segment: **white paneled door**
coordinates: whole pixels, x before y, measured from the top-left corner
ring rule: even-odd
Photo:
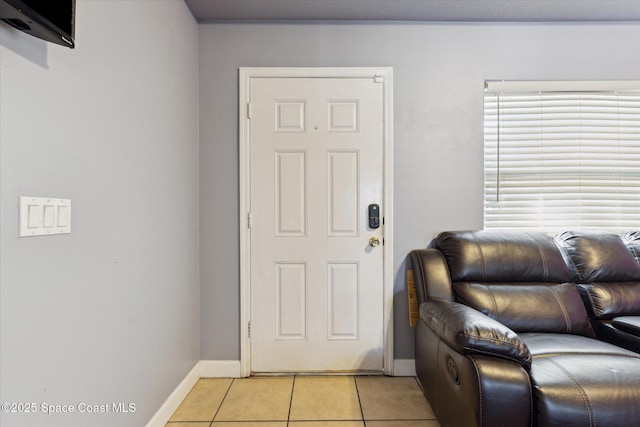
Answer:
[[[255,78],[250,81],[249,128],[250,156],[250,191],[251,371],[256,372],[333,371],[383,370],[383,206],[384,105],[381,78]],[[369,204],[379,205],[380,227],[372,226],[369,217]]]

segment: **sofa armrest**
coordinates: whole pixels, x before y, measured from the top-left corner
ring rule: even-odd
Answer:
[[[528,348],[515,332],[501,323],[468,306],[454,302],[438,300],[436,301],[428,301],[420,305],[420,317],[435,333],[442,340],[455,350],[461,353],[471,353],[499,357],[516,361],[528,370],[531,366],[532,358]]]
[[[419,304],[428,300],[439,299],[453,301],[453,296],[452,285],[446,261],[441,252],[435,249],[421,249],[410,251],[411,266],[413,270],[418,300]]]

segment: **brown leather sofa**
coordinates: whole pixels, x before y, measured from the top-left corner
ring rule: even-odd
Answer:
[[[420,310],[420,319],[416,327],[416,373],[442,427],[497,426],[627,427],[640,425],[640,354],[597,338],[570,269],[553,237],[541,233],[490,231],[443,232],[425,249],[411,251],[410,256]]]
[[[565,232],[557,235],[556,240],[572,273],[572,279],[576,284],[587,310],[597,337],[603,340],[640,353],[640,265],[636,257],[637,250],[636,243],[640,248],[640,232],[628,233],[623,236],[610,233],[587,233]]]

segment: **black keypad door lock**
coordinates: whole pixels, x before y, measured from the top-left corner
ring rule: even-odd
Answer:
[[[368,207],[368,219],[369,228],[374,229],[376,229],[380,227],[380,209],[378,204],[370,204]]]

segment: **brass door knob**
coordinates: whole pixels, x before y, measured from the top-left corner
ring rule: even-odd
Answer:
[[[371,237],[369,240],[369,245],[372,247],[376,247],[380,245],[380,240],[376,237]]]

